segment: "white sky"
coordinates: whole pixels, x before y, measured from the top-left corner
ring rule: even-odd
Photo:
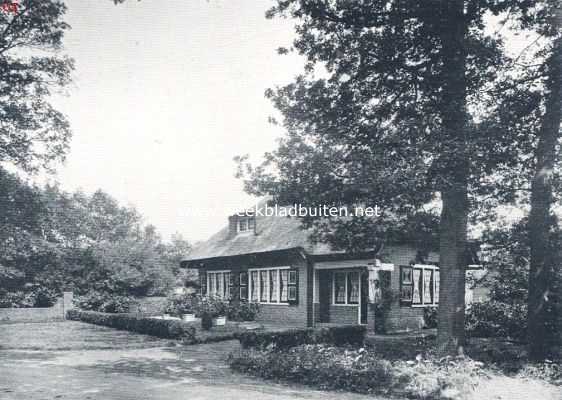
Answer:
[[[234,156],[249,153],[255,158],[275,147],[275,141],[282,131],[268,124],[267,119],[275,110],[263,94],[266,88],[289,82],[302,68],[302,62],[295,56],[278,56],[276,47],[290,44],[294,34],[289,20],[265,20],[264,13],[274,3],[263,0],[154,0],[130,1],[117,7],[109,0],[68,0],[67,20],[73,28],[64,39],[66,52],[76,60],[74,82],[67,96],[54,102],[70,119],[74,136],[66,163],[58,169],[56,178],[64,189],[71,191],[80,188],[88,192],[101,188],[124,204],[132,204],[166,237],[177,231],[192,241],[205,239],[225,225],[227,212],[216,216],[188,216],[188,209],[215,207],[235,210],[252,204],[256,201],[243,193],[241,182],[234,178]]]

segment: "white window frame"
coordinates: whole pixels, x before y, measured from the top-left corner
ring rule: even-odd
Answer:
[[[289,305],[289,301],[281,302],[281,286],[280,281],[281,275],[280,270],[289,270],[292,268],[289,266],[282,266],[278,267],[256,268],[248,269],[248,301],[254,303],[262,304],[285,305]],[[277,271],[277,301],[272,302],[270,301],[271,297],[269,292],[270,284],[270,271]],[[258,286],[257,294],[258,302],[252,301],[251,296],[253,283],[251,277],[252,271],[258,271]],[[262,301],[261,298],[260,286],[261,278],[261,271],[267,271],[266,287],[267,289],[267,301]],[[289,274],[287,274],[287,281],[285,284],[287,287],[287,292],[288,290],[288,282]],[[288,297],[288,292],[287,293],[287,299]]]
[[[421,304],[413,304],[413,298],[411,307],[415,308],[432,307],[437,307],[439,304],[439,302],[436,302],[436,296],[435,296],[437,285],[437,281],[435,278],[435,272],[440,270],[438,266],[427,264],[429,265],[423,264],[413,264],[412,267],[412,279],[413,277],[413,271],[416,269],[421,270],[421,290],[420,294],[421,298]],[[427,270],[433,270],[433,295],[431,303],[424,303],[425,276],[424,271]]]
[[[360,271],[350,271],[333,271],[332,276],[332,306],[353,306],[357,307],[360,306],[361,300],[361,275]],[[348,275],[354,273],[358,275],[359,282],[359,295],[357,303],[349,303],[348,300],[349,299],[348,284],[349,280]],[[336,303],[335,283],[336,279],[335,280],[336,274],[343,274],[345,277],[345,303]]]
[[[232,278],[232,274],[231,270],[218,270],[214,271],[207,271],[207,294],[210,296],[216,296],[224,299],[226,298],[224,293],[222,293],[219,295],[216,294],[216,283],[212,291],[211,289],[211,284],[210,275],[213,274],[215,275],[215,283],[217,278],[220,274],[223,284],[223,292],[227,291],[226,288],[230,286],[230,281]],[[229,274],[229,278],[226,283],[224,277],[225,272]],[[231,298],[233,293],[230,293],[230,288],[228,290]]]
[[[242,234],[250,233],[254,232],[255,228],[255,217],[251,216],[246,216],[242,217],[239,217],[237,221],[236,228],[237,226],[237,233]],[[250,221],[254,222],[252,227],[250,227]],[[243,223],[245,228],[241,229],[243,225]]]

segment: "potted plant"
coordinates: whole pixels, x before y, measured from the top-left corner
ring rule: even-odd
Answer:
[[[224,326],[226,323],[226,317],[228,305],[223,299],[216,297],[206,297],[202,298],[198,305],[198,314],[200,315],[203,329],[210,329],[211,326]]]

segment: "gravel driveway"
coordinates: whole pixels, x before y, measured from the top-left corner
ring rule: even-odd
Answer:
[[[93,399],[105,400],[116,399],[125,400],[157,399],[222,400],[232,399],[263,400],[276,399],[347,400],[368,398],[360,395],[317,391],[301,387],[294,387],[266,382],[234,373],[226,366],[225,357],[231,351],[237,351],[238,343],[233,341],[184,347],[169,341],[82,323],[68,321],[55,323],[26,323],[0,325],[0,399],[7,400]]]

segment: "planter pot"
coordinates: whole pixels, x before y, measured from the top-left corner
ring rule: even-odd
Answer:
[[[213,326],[225,326],[226,324],[226,317],[225,316],[221,317],[213,318]]]
[[[182,320],[185,322],[192,322],[196,321],[196,319],[195,314],[190,313],[188,314],[182,314]]]

